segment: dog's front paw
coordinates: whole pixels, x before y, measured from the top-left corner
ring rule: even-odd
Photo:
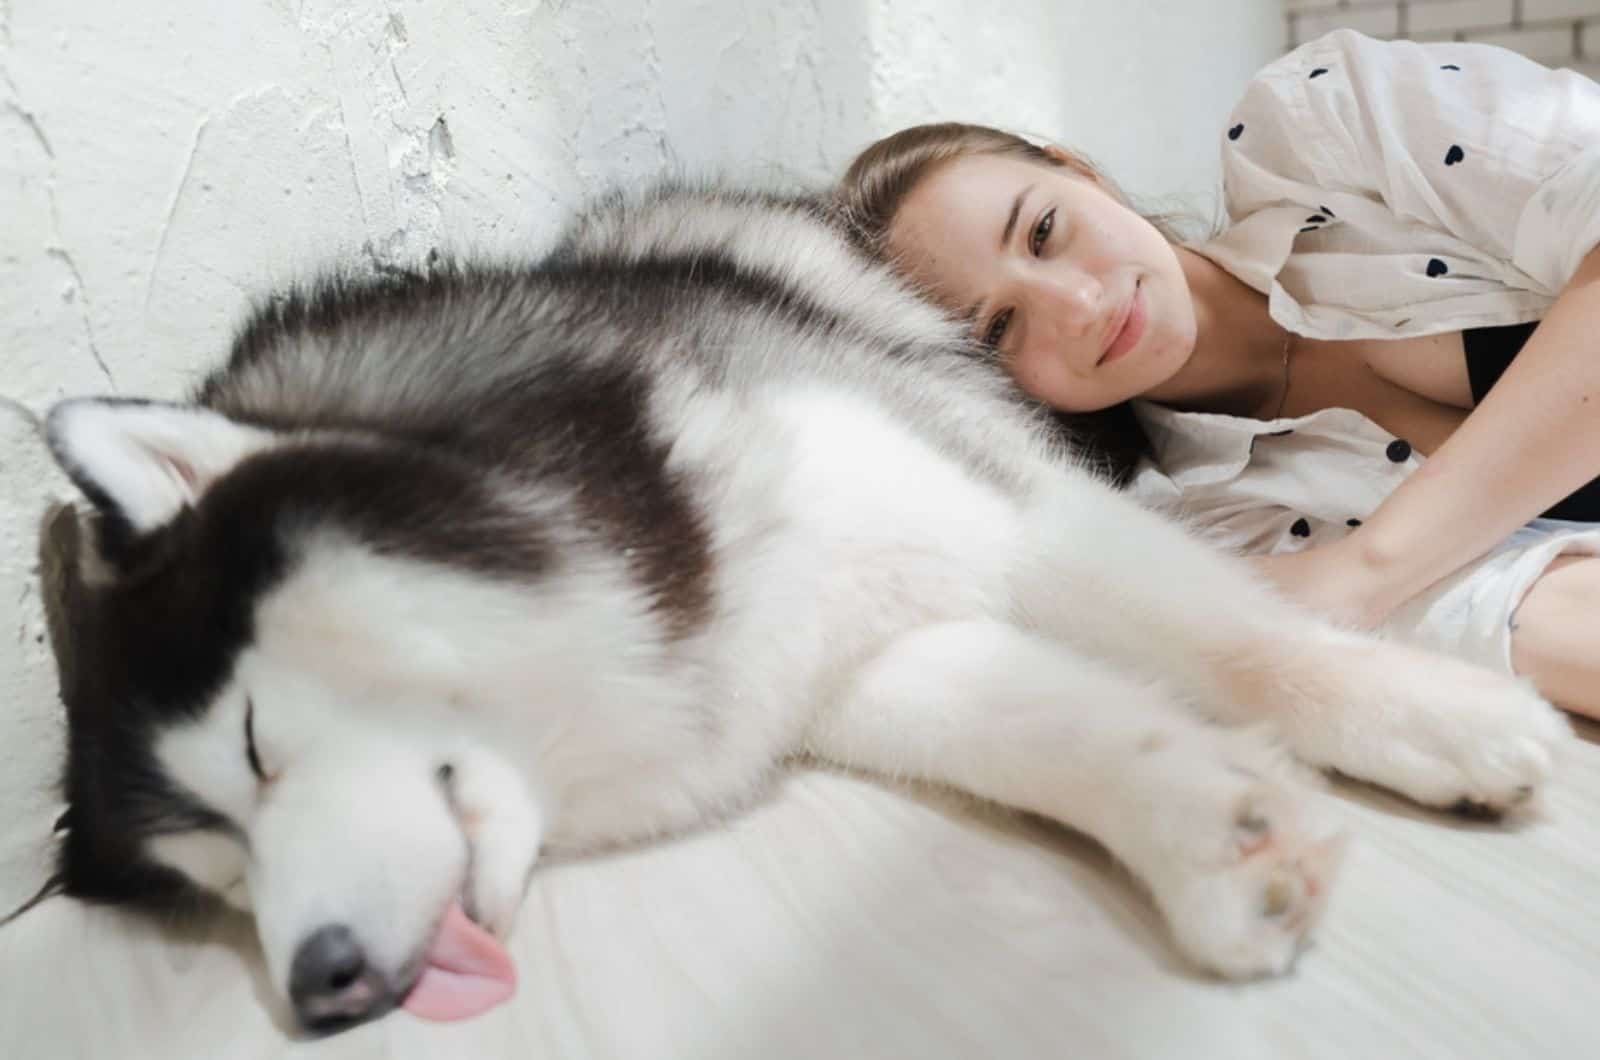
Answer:
[[[1552,774],[1563,745],[1572,737],[1569,723],[1561,714],[1524,683],[1454,663],[1437,669],[1428,688],[1417,695],[1420,702],[1402,716],[1391,753],[1394,767],[1391,786],[1424,804],[1476,816],[1495,816],[1530,805]]]
[[[1320,705],[1307,713],[1293,742],[1298,753],[1317,764],[1393,789],[1426,806],[1491,818],[1532,804],[1553,770],[1562,748],[1572,737],[1569,722],[1526,683],[1454,660],[1392,645],[1372,645],[1355,666],[1343,703]]]
[[[467,916],[503,940],[510,935],[542,840],[543,822],[538,807],[521,776],[494,755],[479,751],[457,754],[444,771],[452,804],[468,845],[468,868],[462,899]]]
[[[1220,754],[1210,748],[1195,748],[1160,765],[1161,779],[1151,781],[1160,798],[1151,804],[1159,815],[1143,841],[1129,848],[1131,867],[1146,881],[1180,948],[1197,965],[1228,978],[1242,979],[1287,973],[1321,916],[1346,842],[1343,835],[1317,825],[1311,802],[1317,796],[1281,773],[1253,743],[1254,735],[1233,731],[1218,738],[1232,746]]]

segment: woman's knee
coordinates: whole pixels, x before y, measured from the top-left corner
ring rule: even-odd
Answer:
[[[1516,673],[1533,679],[1547,695],[1569,693],[1572,683],[1600,663],[1600,639],[1596,635],[1596,618],[1600,616],[1600,556],[1570,555],[1556,558],[1530,588],[1512,616],[1511,629],[1512,662]]]

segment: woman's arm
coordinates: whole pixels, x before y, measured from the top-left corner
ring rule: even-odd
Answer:
[[[1359,528],[1337,543],[1301,553],[1264,559],[1260,567],[1291,596],[1356,625],[1377,625],[1406,600],[1485,553],[1508,534],[1600,474],[1600,248],[1590,251],[1508,370],[1444,445],[1397,488]]]
[[[1493,390],[1445,444],[1352,535],[1337,544],[1260,561],[1262,568],[1292,595],[1362,626],[1376,624],[1401,603],[1484,553],[1513,529],[1600,473],[1600,257],[1600,86],[1569,72],[1552,71],[1503,49],[1466,43],[1379,42],[1342,29],[1289,53],[1254,78],[1231,119],[1241,134],[1225,143],[1223,159],[1229,210],[1242,243],[1249,243],[1248,218],[1285,201],[1320,205],[1325,188],[1335,186],[1390,208],[1399,234],[1432,229],[1472,249],[1458,271],[1435,277],[1443,300],[1461,299],[1461,315],[1481,324],[1486,279],[1519,293],[1519,311],[1548,300],[1545,319]],[[1510,268],[1473,270],[1473,258],[1498,261]],[[1425,259],[1426,238],[1412,248]]]

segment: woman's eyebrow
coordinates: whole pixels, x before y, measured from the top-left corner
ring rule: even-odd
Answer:
[[[1002,251],[1008,246],[1027,196],[1034,190],[1036,184],[1030,184],[1021,189],[1013,201],[1005,224],[999,246]],[[960,318],[963,323],[970,325],[976,323],[985,300],[980,298],[965,309]]]
[[[1017,222],[1024,201],[1034,188],[1036,186],[1031,184],[1022,189],[1015,198],[1012,204],[999,245],[1002,251],[1008,246]]]

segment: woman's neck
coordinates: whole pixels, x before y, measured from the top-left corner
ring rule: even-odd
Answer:
[[[1270,419],[1282,399],[1285,385],[1285,344],[1290,334],[1269,316],[1266,297],[1193,250],[1178,246],[1177,252],[1194,305],[1197,327],[1195,347],[1188,361],[1173,377],[1142,395],[1147,399],[1176,408]]]

